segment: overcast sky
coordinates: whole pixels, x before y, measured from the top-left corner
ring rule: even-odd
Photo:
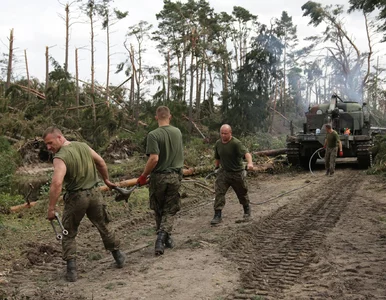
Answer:
[[[64,60],[65,29],[64,22],[59,15],[64,15],[64,6],[55,0],[3,0],[1,4],[0,17],[0,53],[8,53],[8,39],[11,29],[14,28],[14,43],[15,53],[19,62],[16,66],[15,75],[25,77],[24,50],[27,50],[30,76],[36,77],[44,82],[45,66],[45,47],[50,46],[50,54],[63,66]],[[258,16],[258,20],[262,23],[268,24],[272,18],[280,18],[282,11],[286,11],[293,19],[293,23],[297,25],[299,40],[322,31],[324,26],[316,28],[307,25],[309,17],[302,17],[301,6],[308,1],[302,0],[209,0],[210,5],[218,12],[224,11],[231,14],[233,6],[241,6]],[[155,14],[161,11],[163,6],[163,0],[144,0],[140,1],[126,0],[115,0],[112,6],[122,11],[129,11],[129,16],[114,26],[112,37],[113,53],[111,70],[115,72],[115,64],[124,61],[127,56],[123,44],[128,27],[137,24],[141,19],[158,26]],[[91,77],[90,72],[89,34],[90,30],[89,25],[81,24],[74,24],[71,29],[69,68],[70,73],[75,74],[75,48],[82,48],[79,52],[80,66],[79,75],[82,80],[89,81]],[[100,85],[106,82],[106,60],[105,37],[104,31],[96,30],[96,79]],[[363,16],[357,13],[347,16],[346,25],[349,32],[357,41],[362,50],[366,50],[366,43]],[[145,64],[150,65],[156,65],[163,60],[152,44],[148,43],[148,50],[144,58]],[[112,72],[111,77],[111,83],[117,85],[126,79],[123,73],[117,75]],[[322,0],[321,4],[343,4],[348,9],[348,0]],[[78,8],[76,4],[72,6],[72,10]]]

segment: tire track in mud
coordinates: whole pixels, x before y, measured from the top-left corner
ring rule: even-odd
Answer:
[[[285,296],[285,291],[293,285],[313,258],[317,249],[323,242],[327,233],[334,227],[355,192],[351,185],[351,182],[361,183],[359,172],[351,171],[341,177],[327,177],[320,181],[317,187],[300,196],[299,201],[283,206],[261,221],[252,223],[244,227],[223,248],[223,254],[237,263],[241,275],[240,280],[241,284],[240,288],[227,298],[232,300],[255,299],[259,296],[269,299],[279,299]]]
[[[4,299],[85,299],[83,295],[79,295],[74,291],[69,290],[68,285],[64,280],[65,268],[65,263],[62,259],[61,254],[61,245],[54,242],[49,243],[39,243],[27,247],[26,251],[27,255],[31,252],[40,256],[49,256],[49,260],[32,263],[24,263],[13,269],[7,272],[6,280],[7,284],[0,287],[4,289],[8,298]],[[98,232],[91,223],[83,221],[80,228],[81,233],[77,236],[77,263],[78,273],[85,273],[91,271],[97,274],[99,269],[106,269],[106,264],[113,264],[113,260],[110,254],[98,261],[98,266],[91,265],[87,258],[88,254],[94,251],[102,252],[103,246]],[[132,217],[131,216],[119,222],[113,220],[112,226],[118,236],[123,232],[133,232],[149,224],[150,222],[154,223],[154,214],[151,210]],[[206,205],[213,202],[208,201],[208,193],[204,192],[202,194],[182,199],[181,204],[181,210],[178,215],[183,216],[198,212],[205,209]],[[39,249],[45,246],[55,249],[54,253],[45,253]],[[132,243],[131,248],[135,249],[139,246]],[[56,287],[52,290],[52,282],[55,282]],[[130,235],[120,239],[130,239]],[[114,272],[113,267],[107,268]],[[133,249],[124,249],[128,251],[128,253]]]

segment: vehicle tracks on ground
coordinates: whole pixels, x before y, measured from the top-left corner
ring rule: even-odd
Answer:
[[[230,240],[223,247],[223,252],[225,256],[236,262],[241,275],[240,279],[241,285],[239,289],[226,298],[236,300],[247,299],[256,299],[260,296],[266,299],[279,299],[284,297],[285,293],[297,280],[305,269],[312,261],[316,251],[323,242],[327,233],[335,226],[355,192],[350,183],[360,184],[361,180],[358,172],[350,171],[342,177],[326,177],[319,181],[318,186],[303,193],[299,192],[299,199],[280,208],[270,215],[259,221],[250,223],[244,227]]]
[[[50,259],[29,260],[16,265],[13,270],[9,270],[6,277],[7,283],[4,289],[11,299],[39,299],[42,294],[48,299],[83,299],[81,295],[74,294],[68,290],[68,287],[64,280],[65,264],[61,257],[61,246],[54,241],[47,243],[39,243],[28,245],[25,250],[27,258],[31,252],[35,257],[46,257]],[[90,253],[93,255],[100,253],[103,247],[98,233],[91,223],[84,220],[81,225],[79,234],[77,238],[78,258],[77,257],[78,272],[80,274],[93,271],[96,274],[100,273],[97,269],[105,269],[107,264],[113,265],[112,257],[108,255],[98,261],[98,265],[90,264]],[[132,233],[145,227],[148,228],[150,223],[154,223],[154,214],[150,211],[131,216],[119,222],[111,222],[118,236],[124,236],[120,241],[131,240],[133,236],[123,233]],[[178,216],[184,216],[197,213],[204,209],[210,203],[208,193],[203,191],[202,193],[195,196],[182,199],[181,204],[181,210]],[[143,248],[143,244],[139,245],[130,242],[131,249],[127,249],[126,253],[131,253],[135,249],[139,247]],[[46,288],[54,282],[58,282],[57,286],[54,290]],[[49,253],[44,250],[48,247],[53,250]]]

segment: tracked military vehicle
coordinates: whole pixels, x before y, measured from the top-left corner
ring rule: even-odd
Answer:
[[[311,164],[312,168],[316,162],[318,155],[312,156],[317,150],[324,146],[325,132],[324,124],[330,123],[333,129],[339,134],[343,149],[343,157],[356,157],[361,168],[368,168],[372,163],[372,156],[371,149],[373,145],[369,111],[367,105],[352,101],[343,101],[338,95],[332,95],[330,103],[326,103],[310,107],[306,114],[306,121],[303,125],[303,131],[296,134],[292,134],[287,137],[287,154],[288,162],[294,166],[299,165],[308,168]]]

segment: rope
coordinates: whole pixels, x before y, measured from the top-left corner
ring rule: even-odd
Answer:
[[[294,191],[298,190],[307,186],[312,183],[314,182],[312,181],[311,181],[306,184],[297,188],[291,190],[274,197],[268,200],[261,202],[256,203],[250,202],[250,204],[255,205],[259,205],[264,204],[271,201],[281,197]]]

